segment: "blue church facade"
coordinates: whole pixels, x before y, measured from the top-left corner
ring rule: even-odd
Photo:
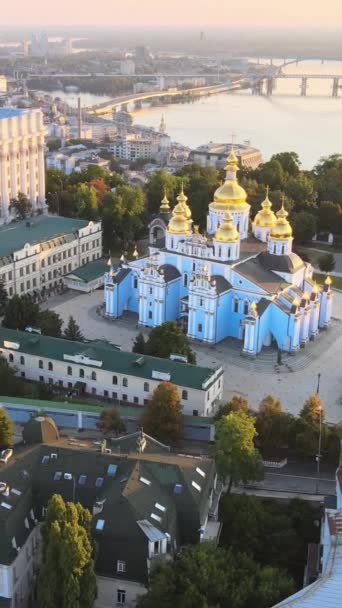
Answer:
[[[182,190],[172,211],[165,195],[158,215],[150,224],[150,238],[149,255],[130,262],[122,261],[116,272],[109,261],[109,270],[105,276],[104,294],[106,316],[115,319],[130,311],[137,314],[139,324],[154,327],[172,319],[180,322],[189,337],[214,344],[228,337],[240,339],[243,354],[254,356],[265,346],[275,343],[283,351],[294,352],[329,325],[332,312],[333,294],[329,277],[323,286],[318,286],[312,278],[313,268],[292,251],[292,230],[283,205],[275,215],[268,193],[252,223],[252,234],[248,233],[250,208],[246,193],[237,180],[237,160],[233,148],[228,158],[225,183],[216,190],[213,202],[209,205],[206,235],[202,235],[193,224],[187,198]]]

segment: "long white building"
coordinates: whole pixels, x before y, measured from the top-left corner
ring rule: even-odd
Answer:
[[[23,193],[28,196],[32,204],[33,212],[45,207],[45,179],[44,156],[44,139],[45,131],[42,112],[37,109],[32,110],[12,108],[0,108],[0,223],[11,221],[11,216],[9,207],[11,198],[17,198],[19,192]]]

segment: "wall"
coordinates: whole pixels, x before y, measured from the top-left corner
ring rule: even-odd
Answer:
[[[113,579],[97,576],[98,591],[98,595],[93,608],[113,608],[118,605],[117,602],[117,590],[122,589],[126,591],[126,595],[125,608],[134,608],[138,596],[145,594],[147,590],[143,585],[132,581]]]

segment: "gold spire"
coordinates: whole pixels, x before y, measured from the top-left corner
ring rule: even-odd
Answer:
[[[109,267],[112,266],[112,260],[110,256],[107,262],[107,264]]]
[[[174,209],[174,212],[181,204],[181,207],[185,216],[187,220],[190,220],[192,216],[191,210],[187,203],[188,199],[189,198],[185,195],[184,190],[183,180],[182,179],[181,186],[181,190],[178,196],[177,195],[177,200],[178,202]]]
[[[247,196],[246,192],[239,184],[236,176],[238,169],[238,160],[233,145],[232,146],[227,160],[226,171],[226,175],[224,183],[214,192],[214,201],[210,206],[211,208],[224,210],[239,209],[246,206],[246,200]]]
[[[169,222],[167,230],[172,233],[177,234],[190,234],[191,232],[189,219],[187,216],[187,210],[190,211],[190,218],[191,216],[191,210],[187,207],[186,203],[180,200],[174,208],[172,212],[172,216]]]
[[[168,198],[167,199],[166,189],[164,189],[164,196],[161,202],[160,209],[161,212],[169,212],[170,210],[170,206]]]
[[[224,216],[223,220],[219,227],[216,231],[214,236],[214,240],[222,242],[234,242],[238,241],[239,237],[239,233],[233,223],[232,217],[229,211],[227,211]]]
[[[262,209],[257,213],[254,219],[254,224],[258,226],[265,227],[272,227],[276,222],[276,217],[272,209],[272,204],[269,198],[269,186],[266,186],[266,196],[264,200],[261,204]]]
[[[275,223],[271,230],[271,238],[287,239],[292,238],[292,228],[290,224],[287,219],[288,213],[285,208],[284,205],[285,200],[285,196],[283,194],[282,201],[282,205],[280,209],[276,214],[277,218]]]
[[[331,277],[328,275],[325,280],[324,283],[329,286],[331,285],[332,281]]]
[[[134,258],[138,258],[138,254],[139,256],[136,245],[134,249],[132,256],[133,255]]]

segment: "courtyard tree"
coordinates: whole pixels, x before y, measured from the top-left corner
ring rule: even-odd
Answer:
[[[4,408],[0,407],[0,448],[6,448],[12,444],[13,438],[13,423],[11,419]]]
[[[144,336],[141,331],[136,337],[136,338],[133,345],[132,352],[143,354],[146,352],[146,344]]]
[[[105,435],[113,433],[117,436],[120,434],[125,432],[126,427],[124,422],[120,416],[119,411],[115,408],[103,409],[96,424],[97,428]]]
[[[183,435],[183,420],[178,389],[175,385],[169,382],[161,382],[153,392],[148,404],[145,406],[143,415],[141,419],[141,424],[144,430],[150,435],[163,441],[177,442]]]
[[[54,337],[61,337],[61,330],[63,322],[59,314],[54,311],[50,310],[44,310],[39,312],[37,320],[37,323],[42,332],[43,335]]]
[[[297,423],[296,444],[298,453],[313,457],[316,455],[319,435],[321,426],[322,446],[325,446],[329,433],[328,427],[324,424],[325,414],[323,403],[318,394],[313,394],[306,401],[300,413]]]
[[[216,431],[214,449],[214,453],[218,474],[221,479],[224,483],[228,483],[228,494],[231,490],[232,486],[241,482],[246,483],[249,481],[259,480],[263,478],[263,468],[260,455],[254,444],[254,440],[256,436],[255,422],[253,417],[242,411],[233,411],[223,417],[215,423]]]
[[[170,174],[163,169],[156,169],[150,176],[146,184],[145,189],[149,215],[157,212],[160,206],[161,201],[166,191],[169,199],[172,201],[175,197],[179,188],[181,180]]]
[[[36,326],[39,313],[39,306],[33,302],[32,298],[28,293],[21,296],[15,295],[10,299],[8,301],[5,308],[3,321],[2,323],[4,327],[15,329],[23,330],[28,326]]]
[[[49,501],[46,518],[42,528],[42,550],[43,558],[38,583],[38,601],[41,608],[88,608],[92,608],[96,595],[96,579],[94,570],[93,547],[90,535],[91,514],[79,504],[65,503],[61,496],[55,495]]]
[[[248,401],[239,395],[234,395],[228,402],[220,406],[214,417],[214,420],[217,421],[224,416],[228,415],[231,411],[241,411],[247,414],[249,413],[249,406]]]
[[[336,261],[334,255],[331,253],[327,253],[319,258],[318,263],[319,267],[322,272],[331,272],[335,269]]]
[[[295,177],[300,173],[300,167],[301,163],[298,154],[293,151],[288,152],[283,152],[277,153],[272,156],[270,160],[279,162],[282,167],[283,171],[290,176]]]
[[[281,447],[287,447],[290,440],[294,427],[294,420],[292,416],[283,411],[281,402],[271,395],[267,395],[260,403],[258,412],[255,423],[256,427],[258,444],[264,457],[266,456],[271,457],[275,456]]]
[[[169,358],[171,354],[176,354],[185,356],[189,363],[196,364],[196,354],[191,348],[188,339],[176,321],[167,321],[153,328],[146,343],[146,354],[163,358]]]
[[[32,204],[28,197],[23,193],[19,192],[16,198],[11,198],[9,207],[11,211],[15,214],[18,219],[25,219],[32,211]]]
[[[4,314],[8,300],[8,295],[4,285],[4,283],[1,279],[0,282],[0,316],[2,316]]]
[[[303,242],[310,241],[317,231],[317,221],[316,216],[311,213],[304,211],[299,211],[301,212],[291,214],[291,224],[293,229],[294,237],[296,242]]]
[[[64,338],[65,338],[69,340],[80,341],[84,340],[84,338],[80,329],[73,316],[71,314],[69,317],[68,323],[64,331]]]

